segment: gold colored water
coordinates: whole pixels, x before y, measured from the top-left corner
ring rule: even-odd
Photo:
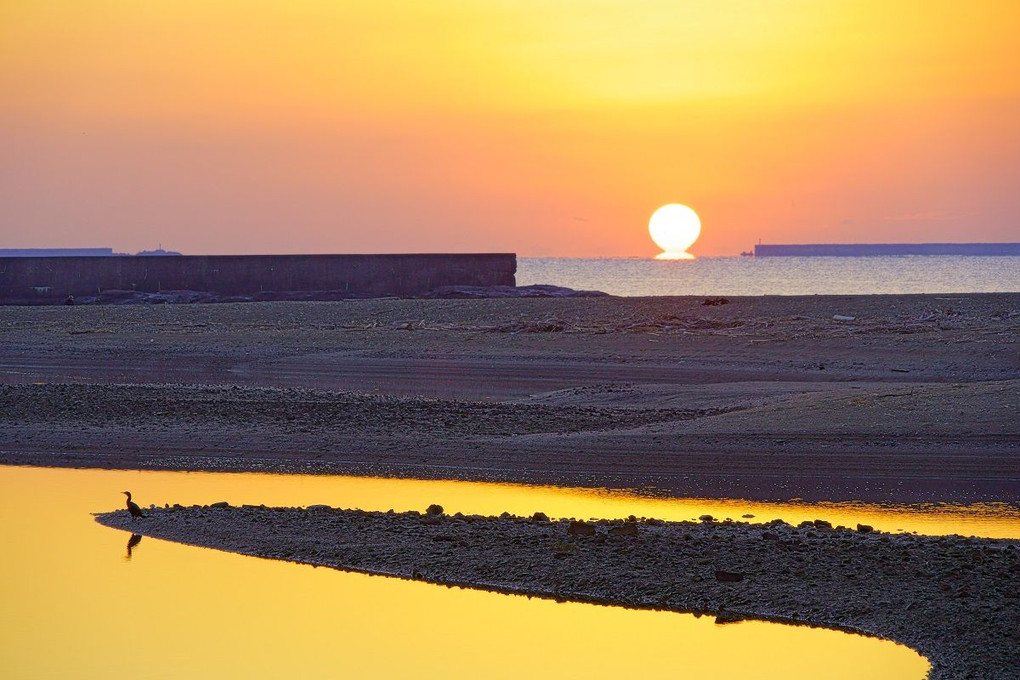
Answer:
[[[340,507],[406,510],[440,502],[449,512],[530,514],[538,509],[552,516],[603,517],[634,515],[686,520],[707,513],[720,518],[756,514],[755,521],[781,517],[792,522],[820,517],[842,524],[868,523],[878,527],[932,533],[1020,536],[1020,521],[1014,511],[997,508],[918,513],[863,506],[838,507],[667,500],[601,491],[468,483],[304,476],[80,470],[0,467],[0,545],[4,545],[0,582],[0,678],[106,678],[116,675],[139,678],[602,678],[641,677],[731,678],[922,679],[929,664],[913,651],[891,642],[828,630],[756,622],[716,625],[710,617],[555,602],[364,575],[247,557],[144,538],[127,553],[128,534],[98,526],[89,513],[121,507],[126,489],[142,504],[230,502],[290,506],[323,503]]]
[[[879,530],[913,532],[924,535],[956,534],[992,538],[1020,538],[1020,508],[1002,505],[936,506],[924,508],[856,503],[782,503],[654,497],[614,490],[449,481],[331,476],[128,471],[108,474],[124,475],[124,481],[143,507],[155,503],[205,504],[225,500],[235,505],[304,506],[316,504],[371,510],[422,510],[436,502],[450,513],[497,515],[504,511],[527,517],[539,510],[554,518],[592,518],[653,517],[672,521],[693,520],[707,513],[718,519],[759,522],[780,518],[794,525],[804,520],[825,519],[835,525],[854,527],[859,523],[868,524]],[[120,506],[122,498],[115,494],[92,508],[92,512]]]

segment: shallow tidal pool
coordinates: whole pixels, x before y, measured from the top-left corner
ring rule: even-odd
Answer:
[[[758,622],[717,625],[711,617],[549,601],[264,560],[145,538],[128,548],[130,535],[97,525],[90,514],[124,506],[121,491],[130,490],[141,505],[229,503],[298,506],[318,504],[379,510],[420,509],[437,502],[448,511],[485,514],[545,512],[554,517],[619,517],[633,514],[681,521],[709,513],[720,519],[755,514],[749,521],[823,519],[850,527],[861,521],[882,529],[1004,537],[1020,537],[1020,518],[1013,509],[992,507],[914,510],[858,505],[792,505],[652,498],[610,491],[453,482],[275,475],[79,470],[0,467],[0,545],[4,545],[0,586],[0,678],[106,678],[116,675],[138,678],[608,678],[635,677],[833,679],[921,679],[929,664],[911,649],[887,641],[823,629]]]

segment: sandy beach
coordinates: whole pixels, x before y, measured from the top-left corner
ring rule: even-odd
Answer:
[[[701,497],[916,502],[1020,501],[1020,294],[730,298],[726,305],[705,305],[702,297],[460,300],[368,300],[335,302],[3,308],[0,330],[0,463],[87,467],[368,474],[622,487]]]
[[[636,489],[641,493],[763,500],[862,501],[903,504],[995,502],[1020,507],[1020,294],[730,298],[727,304],[706,305],[704,298],[627,298],[420,300],[3,308],[0,338],[0,463],[46,466],[347,474],[500,481]],[[932,677],[1009,677],[1015,668],[1017,541],[896,535],[816,524],[664,523],[654,520],[575,525],[545,518],[494,518],[248,507],[157,508],[135,523],[123,511],[98,517],[103,524],[162,538],[260,556],[459,585],[614,604],[799,622],[865,632],[907,643],[933,662]]]
[[[529,300],[379,300],[332,303],[5,308],[0,348],[2,462],[46,465],[378,474],[655,488],[684,495],[910,502],[1020,500],[1020,398],[1020,295],[959,295],[760,298],[733,298],[728,305],[706,306],[701,298]]]

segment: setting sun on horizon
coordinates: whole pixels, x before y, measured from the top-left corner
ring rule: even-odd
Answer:
[[[667,204],[656,210],[650,218],[648,228],[651,239],[664,251],[657,255],[656,259],[674,260],[679,259],[691,259],[695,257],[687,251],[698,239],[701,233],[701,222],[696,212],[688,206],[680,204]]]
[[[655,256],[644,225],[663,196],[682,196],[712,226],[697,242],[698,255],[735,255],[756,242],[1010,241],[1018,238],[1020,120],[1020,3],[992,0],[881,3],[877,0],[674,2],[492,0],[391,3],[313,0],[242,2],[41,0],[6,4],[0,12],[4,37],[0,47],[0,176],[0,247],[111,246],[128,252],[164,245],[186,253],[510,251],[526,256]]]

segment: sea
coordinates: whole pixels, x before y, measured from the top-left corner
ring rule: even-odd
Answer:
[[[892,294],[939,294],[1020,292],[1020,256],[907,255],[902,256],[830,257],[700,257],[688,260],[659,260],[647,258],[518,258],[517,285],[548,284],[580,290],[595,290],[619,296],[652,296],[675,295],[714,296]]]

